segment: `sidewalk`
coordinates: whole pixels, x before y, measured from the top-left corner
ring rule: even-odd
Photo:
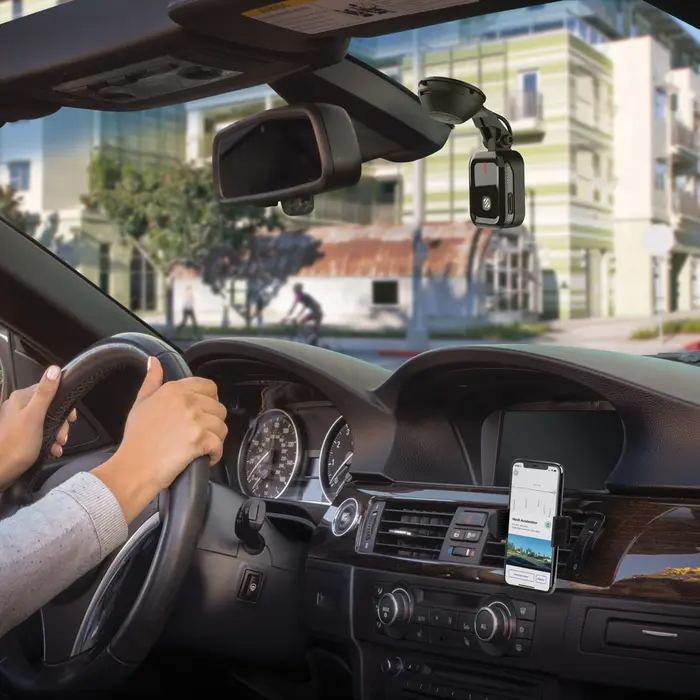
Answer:
[[[590,348],[641,355],[681,351],[689,344],[700,341],[700,335],[681,334],[660,339],[630,340],[631,334],[638,329],[655,327],[658,323],[658,317],[634,317],[630,318],[605,318],[556,321],[551,324],[551,330],[542,336],[517,342],[525,344],[540,344]],[[403,338],[366,338],[321,336],[321,344],[330,349],[359,357],[366,356],[392,358],[408,358],[420,353],[407,349],[407,341]],[[431,339],[426,350],[448,347],[494,344],[494,341],[467,339]],[[700,310],[670,314],[664,317],[665,322],[676,318],[700,318]],[[260,336],[229,333],[220,335],[206,335],[205,339]],[[163,333],[163,318],[153,317],[145,320]],[[184,337],[180,342],[183,347],[192,344],[193,340]],[[289,339],[281,335],[281,339]]]

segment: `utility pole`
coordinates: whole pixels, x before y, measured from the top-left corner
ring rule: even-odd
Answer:
[[[422,351],[428,348],[428,334],[424,322],[422,302],[422,266],[427,257],[427,247],[422,238],[422,232],[424,216],[425,159],[420,159],[412,163],[413,229],[413,263],[412,286],[412,316],[407,335],[407,342],[412,350]],[[423,63],[419,38],[419,30],[415,29],[413,33],[413,54],[412,58],[414,85],[414,93],[418,93],[419,83],[423,76]]]

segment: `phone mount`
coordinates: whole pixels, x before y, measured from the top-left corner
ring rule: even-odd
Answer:
[[[435,120],[455,126],[471,120],[480,132],[485,150],[472,155],[469,167],[470,216],[475,225],[496,229],[514,228],[521,225],[525,217],[524,161],[521,154],[511,148],[513,141],[512,128],[506,118],[484,107],[487,95],[475,86],[456,79],[440,77],[429,77],[419,82],[418,94],[421,102]]]
[[[600,513],[586,513],[587,518],[581,530],[572,541],[573,527],[573,520],[571,516],[565,515],[557,516],[552,519],[552,546],[558,549],[569,549],[564,575],[568,578],[575,578],[581,573],[595,544],[602,533],[606,517]],[[487,529],[491,537],[498,542],[506,540],[508,532],[509,509],[502,509],[492,513],[487,522]]]

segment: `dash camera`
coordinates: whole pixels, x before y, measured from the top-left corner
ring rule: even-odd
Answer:
[[[470,215],[474,225],[497,229],[510,228],[519,226],[524,222],[525,214],[524,161],[519,152],[511,150],[477,152],[472,158],[469,165],[470,183]]]

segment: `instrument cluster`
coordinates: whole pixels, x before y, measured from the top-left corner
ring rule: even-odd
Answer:
[[[300,405],[264,410],[254,417],[241,443],[237,461],[237,477],[241,491],[248,496],[274,500],[279,499],[307,503],[329,504],[333,502],[344,484],[350,477],[353,454],[353,437],[347,422],[331,406]]]

